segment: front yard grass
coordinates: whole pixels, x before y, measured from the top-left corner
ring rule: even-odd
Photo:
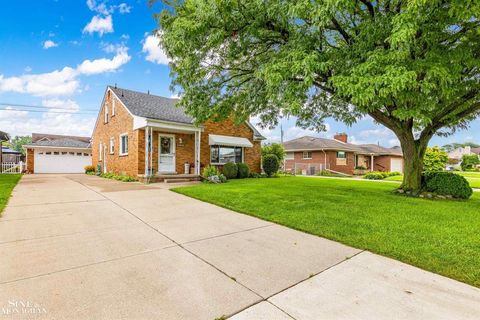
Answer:
[[[479,233],[480,219],[480,193],[475,193],[468,201],[430,200],[401,196],[391,192],[396,188],[395,184],[339,179],[324,179],[301,177],[284,177],[280,178],[231,180],[224,184],[202,184],[172,189],[176,192],[309,233],[338,241],[357,248],[364,249],[386,256],[480,287],[480,237]]]
[[[7,203],[13,189],[18,182],[20,180],[21,176],[20,174],[0,174],[0,218],[2,215],[3,210]]]

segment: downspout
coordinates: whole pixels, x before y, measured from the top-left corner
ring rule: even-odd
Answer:
[[[327,170],[327,166],[326,168],[327,164],[326,153],[323,148],[322,150],[321,148],[321,150],[324,154],[324,170]]]

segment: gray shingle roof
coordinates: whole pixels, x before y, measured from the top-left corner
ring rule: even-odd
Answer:
[[[66,138],[74,140],[82,141],[88,143],[90,142],[91,138],[89,137],[78,136],[64,135],[47,134],[41,133],[32,133],[32,142],[36,142],[40,140],[49,140],[66,139]]]
[[[309,136],[305,136],[296,139],[284,142],[285,151],[294,150],[329,150],[348,151],[363,154],[390,155],[396,155],[401,156],[402,152],[400,148],[386,148],[373,144],[369,144],[357,145],[349,143],[345,143],[332,139],[318,138]]]
[[[68,138],[62,138],[64,139],[46,140],[38,141],[34,143],[31,144],[31,146],[55,147],[62,147],[68,148],[66,147],[77,148],[88,148],[90,147],[90,143],[88,143],[81,141]]]
[[[133,115],[153,119],[182,123],[193,124],[194,119],[186,114],[183,108],[177,107],[174,105],[180,100],[143,93],[121,88],[109,86],[110,89],[115,93],[125,106]]]
[[[160,96],[130,90],[116,87],[107,86],[113,91],[126,107],[133,115],[147,118],[180,123],[193,124],[194,118],[186,114],[184,109],[175,105],[180,100],[178,99],[168,98]],[[253,125],[249,124],[254,132],[254,137],[261,140],[265,139]]]

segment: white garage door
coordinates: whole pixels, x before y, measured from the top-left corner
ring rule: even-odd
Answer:
[[[391,158],[391,166],[390,171],[393,172],[398,172],[403,173],[403,159],[399,158]]]
[[[34,166],[34,173],[84,173],[84,167],[92,164],[90,151],[75,151],[53,150],[54,149],[46,151],[35,151]]]

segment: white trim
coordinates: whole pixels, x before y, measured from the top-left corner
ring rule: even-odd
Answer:
[[[199,130],[203,130],[203,126],[196,126],[192,124],[183,123],[168,121],[153,119],[138,116],[134,116],[133,128],[134,130],[143,128],[147,126],[153,127],[155,129],[163,129],[167,130],[176,131],[180,133],[193,133]]]
[[[116,105],[115,106],[116,102],[116,98],[115,100],[112,96],[112,105],[111,109],[112,111],[112,115],[110,116],[115,116],[115,113],[116,109],[115,111],[116,107],[115,109]]]
[[[238,147],[253,147],[253,145],[247,138],[232,136],[209,134],[209,144],[210,146],[215,145],[223,146]]]
[[[128,155],[128,151],[129,151],[128,145],[129,141],[128,132],[127,132],[119,135],[119,156],[124,156]],[[122,137],[126,136],[127,138],[127,144],[126,148],[127,152],[125,153],[122,152],[123,146],[123,145]]]
[[[110,137],[109,146],[109,152],[110,154],[114,154],[114,150],[115,144],[114,137]]]
[[[303,159],[305,160],[309,160],[313,158],[313,154],[311,150],[307,150],[309,151],[303,151],[302,156]],[[310,157],[305,157],[305,153],[310,153]]]
[[[108,117],[109,115],[108,104],[107,102],[104,106],[104,124],[107,124],[109,120]]]
[[[158,172],[165,173],[176,173],[176,138],[175,134],[158,133]],[[161,160],[160,162],[161,152],[161,137],[167,137],[172,138],[172,145],[171,147],[173,152],[171,153],[173,161],[173,170],[171,171],[167,171],[161,170],[160,166]]]
[[[103,161],[103,150],[102,143],[100,143],[99,146],[99,161]]]

